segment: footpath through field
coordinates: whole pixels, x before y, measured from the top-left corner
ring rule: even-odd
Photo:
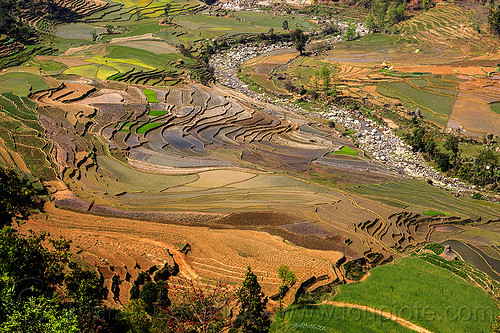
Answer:
[[[320,305],[324,304],[339,307],[344,307],[355,308],[361,310],[372,312],[394,321],[405,327],[420,333],[432,333],[432,332],[424,328],[414,324],[406,320],[391,313],[366,306],[351,303],[331,301],[322,301],[324,302],[317,304]]]

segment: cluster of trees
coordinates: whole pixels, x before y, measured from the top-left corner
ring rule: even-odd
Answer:
[[[95,271],[89,270],[74,261],[69,251],[71,243],[62,238],[56,239],[50,238],[45,234],[36,234],[32,232],[23,236],[10,226],[15,222],[20,223],[27,218],[33,210],[40,209],[43,202],[43,190],[37,189],[34,183],[13,170],[0,168],[0,299],[0,332],[37,332],[94,332],[100,327],[110,327],[111,324],[100,318],[113,311],[100,306],[107,293],[103,285],[103,278]]]
[[[458,177],[475,185],[482,186],[488,186],[493,190],[498,190],[500,185],[500,164],[498,154],[492,150],[484,148],[474,157],[470,158],[462,157],[459,145],[459,138],[449,135],[443,143],[443,149],[438,148],[436,141],[435,134],[422,127],[415,129],[412,133],[406,135],[406,140],[412,147],[416,151],[423,152],[427,158],[434,161],[441,171],[446,172],[450,175]]]
[[[23,43],[33,43],[37,36],[35,31],[30,28],[28,24],[22,22],[21,17],[26,14],[37,17],[42,17],[46,20],[55,22],[68,21],[74,18],[78,15],[70,9],[59,5],[53,0],[0,0],[0,34],[4,34]]]
[[[488,13],[487,19],[488,27],[491,33],[495,34],[496,35],[500,35],[500,4],[495,6],[494,2],[491,2]]]
[[[204,287],[194,283],[182,288],[168,282],[169,277],[178,273],[178,266],[140,272],[130,292],[130,301],[123,310],[111,309],[102,305],[110,290],[104,287],[104,278],[97,270],[76,262],[70,251],[70,242],[61,237],[56,239],[31,232],[24,236],[10,226],[14,221],[23,222],[33,210],[39,209],[43,199],[33,183],[13,170],[0,168],[0,215],[1,219],[0,242],[0,332],[29,333],[57,333],[88,332],[113,333],[184,332],[188,333],[203,332],[217,333],[223,331],[236,332],[268,332],[271,323],[269,315],[266,311],[267,299],[262,292],[256,276],[249,266],[242,286],[238,289],[220,283],[214,287]],[[283,282],[280,288],[280,302],[287,289],[297,279],[287,266],[283,266],[278,273]],[[112,279],[111,292],[118,302],[120,294],[120,278],[116,276]],[[232,310],[238,305],[237,315],[233,317]]]
[[[4,34],[21,42],[25,43],[33,39],[36,35],[34,31],[26,24],[22,23],[19,18],[19,11],[20,9],[18,1],[6,0],[0,0],[0,34]]]
[[[398,1],[386,2],[383,0],[375,0],[371,6],[371,12],[367,16],[365,21],[365,25],[367,29],[373,32],[387,32],[389,27],[398,23],[406,19],[407,18],[406,5],[407,7],[406,0],[402,2]]]

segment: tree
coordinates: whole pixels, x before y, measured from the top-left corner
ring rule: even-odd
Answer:
[[[479,185],[483,186],[490,183],[498,181],[499,165],[499,159],[497,153],[491,150],[483,149],[475,159],[475,182]]]
[[[282,281],[282,283],[279,288],[280,295],[279,300],[279,305],[280,311],[282,308],[282,301],[286,290],[296,282],[296,278],[295,274],[291,271],[290,272],[289,266],[283,265],[279,267],[278,272],[278,276]]]
[[[165,22],[167,23],[171,23],[173,18],[170,15],[171,7],[171,3],[167,3],[164,8]]]
[[[343,39],[349,41],[354,40],[356,37],[356,24],[354,23],[350,23],[346,28],[345,32],[343,36]]]
[[[454,158],[457,158],[459,153],[459,141],[457,137],[453,136],[449,136],[445,142],[444,144],[444,148],[447,150],[452,152]]]
[[[388,11],[389,21],[392,25],[399,23],[407,18],[406,9],[407,4],[405,0],[404,2],[396,6],[396,2],[391,2],[391,6],[390,4]]]
[[[109,24],[107,24],[106,26],[105,24],[106,34],[112,34],[114,30],[114,29],[113,25]]]
[[[376,28],[377,27],[375,21],[375,19],[372,13],[368,13],[368,14],[365,20],[365,26],[368,31],[373,32]]]
[[[422,4],[422,9],[427,10],[429,8],[431,1],[432,0],[421,0]]]
[[[445,172],[449,170],[451,166],[450,159],[450,155],[446,153],[438,153],[436,156],[436,162],[441,171]]]
[[[297,50],[302,56],[304,49],[305,51],[305,47],[307,39],[307,38],[301,29],[297,29],[293,31],[291,35],[294,45],[294,46]]]
[[[239,328],[240,332],[251,333],[263,333],[269,331],[270,323],[270,318],[265,312],[265,308],[267,304],[267,300],[261,290],[261,287],[257,280],[257,276],[251,271],[251,267],[248,266],[245,278],[241,288],[237,292],[238,299],[240,306],[240,310],[234,324],[234,328]]]
[[[317,89],[319,88],[319,86],[320,75],[319,71],[315,70],[314,73],[313,80],[313,84],[316,90]]]
[[[288,30],[289,27],[288,22],[287,20],[284,20],[282,24],[282,28],[285,30]]]
[[[92,41],[98,41],[99,35],[96,30],[93,30],[90,32],[92,37]]]
[[[160,308],[165,315],[164,319],[172,330],[176,332],[187,332],[216,333],[221,332],[231,326],[231,319],[228,314],[230,307],[236,299],[235,293],[233,289],[224,284],[219,283],[214,287],[203,287],[196,285],[193,281],[189,281],[189,285],[184,288],[171,287],[172,295],[175,300],[171,306]]]
[[[495,6],[492,2],[489,8],[488,14],[487,17],[487,21],[490,32],[496,35],[500,35],[500,5]]]
[[[330,70],[327,66],[323,66],[321,69],[321,75],[323,83],[323,89],[325,92],[329,90],[330,88],[331,79],[330,76],[331,75]]]
[[[386,19],[387,7],[387,3],[386,3],[382,0],[375,0],[372,6],[372,11],[374,16],[376,20],[376,24],[379,31],[385,31]]]
[[[14,220],[18,222],[27,219],[33,209],[41,208],[43,204],[43,200],[40,196],[41,192],[40,190],[36,190],[32,182],[12,169],[7,169],[0,167],[0,228],[1,228],[7,225],[11,225]]]
[[[64,277],[64,284],[67,297],[74,303],[77,308],[84,310],[90,307],[95,307],[101,304],[101,300],[107,296],[107,289],[104,288],[104,278],[94,271],[84,269],[80,266],[72,262],[69,265],[69,271]]]
[[[167,17],[168,18],[170,13],[171,7],[171,3],[167,3],[164,7],[164,13],[165,17]]]
[[[153,315],[156,311],[159,305],[163,307],[166,307],[170,305],[170,300],[168,297],[168,284],[164,281],[159,281],[156,283],[151,281],[147,281],[143,286],[140,292],[139,298],[144,302],[145,306],[145,310],[149,315]]]

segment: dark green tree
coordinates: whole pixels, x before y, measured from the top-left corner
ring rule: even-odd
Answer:
[[[382,0],[375,0],[372,5],[372,12],[374,16],[376,21],[376,25],[379,31],[383,32],[385,31],[386,23],[386,19],[387,7],[388,9],[387,3]]]
[[[11,225],[14,220],[18,221],[27,219],[31,212],[35,209],[39,209],[43,206],[43,201],[39,195],[41,191],[35,189],[32,182],[12,169],[7,169],[0,167],[0,228],[1,228],[7,225]]]
[[[488,14],[487,17],[487,21],[490,32],[496,35],[500,35],[500,5],[495,6],[492,2],[489,8]]]
[[[375,19],[372,13],[368,13],[367,17],[366,18],[364,24],[365,22],[365,27],[371,32],[373,32],[377,27],[375,21]]]
[[[307,38],[301,29],[297,29],[292,32],[291,36],[293,41],[294,46],[298,52],[302,55],[305,49]]]
[[[233,326],[241,332],[250,333],[261,333],[269,331],[270,323],[270,319],[265,310],[267,303],[267,299],[262,292],[256,276],[251,270],[251,266],[248,266],[245,278],[241,288],[237,291],[238,301],[240,306],[240,310]]]
[[[288,26],[288,21],[286,20],[284,20],[282,24],[282,28],[285,30],[288,30],[289,24]]]
[[[327,66],[323,66],[321,69],[321,74],[323,85],[323,89],[324,91],[328,91],[330,89],[331,83],[331,74],[330,70]]]
[[[448,137],[444,144],[444,148],[449,151],[451,151],[454,158],[457,158],[459,154],[459,142],[458,138],[454,136],[449,136],[451,137]]]

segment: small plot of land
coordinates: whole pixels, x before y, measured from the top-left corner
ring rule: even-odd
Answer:
[[[472,136],[480,136],[491,133],[496,135],[500,134],[500,114],[495,111],[494,103],[500,102],[500,84],[498,80],[484,79],[471,79],[463,81],[459,85],[458,95],[451,114],[449,127],[454,127],[452,121],[459,123],[459,129]]]
[[[157,99],[154,91],[150,89],[143,89],[143,91],[147,98],[149,103],[157,103],[158,101]]]
[[[331,153],[334,154],[345,155],[352,156],[357,156],[358,152],[355,150],[347,146],[343,146],[339,151],[335,151]]]
[[[396,260],[394,263],[372,269],[369,277],[363,282],[340,286],[338,295],[333,300],[347,302],[369,306],[392,313],[434,332],[489,332],[494,317],[499,311],[491,297],[482,290],[469,284],[445,269],[432,265],[421,259],[408,257]],[[469,313],[468,317],[462,314]]]

